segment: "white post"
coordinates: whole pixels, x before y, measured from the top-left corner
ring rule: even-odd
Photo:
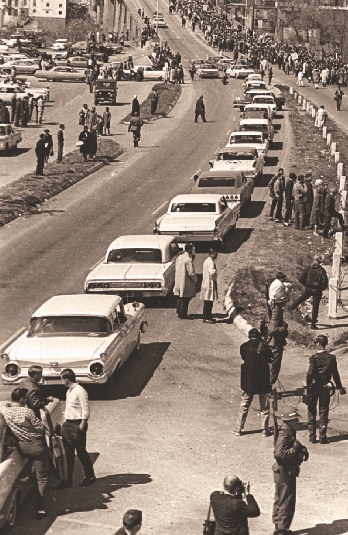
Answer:
[[[338,164],[340,159],[340,154],[339,152],[335,152],[334,154],[334,158],[335,164]]]
[[[332,157],[335,154],[336,150],[336,142],[332,142],[331,144],[331,148],[330,150]]]
[[[326,138],[327,136],[327,127],[325,126],[323,126],[322,133],[323,138]]]
[[[342,258],[343,254],[343,233],[341,232],[336,232],[335,237],[335,253],[341,254],[340,255]]]
[[[293,88],[291,87],[289,88],[290,94],[293,94]]]
[[[306,109],[307,113],[311,113],[311,105],[307,100]]]
[[[343,190],[342,192],[341,190],[341,204],[344,212],[347,206],[347,190]]]
[[[337,177],[340,178],[343,174],[343,163],[339,163],[337,167]]]
[[[327,133],[327,139],[326,137],[327,141],[327,144],[330,148],[332,135],[330,132],[328,135]]]
[[[312,113],[311,114],[313,118],[316,116],[316,108],[313,107],[312,109]]]
[[[330,278],[329,283],[329,298],[328,313],[328,317],[332,318],[336,318],[337,316],[337,302],[338,286],[338,282],[337,278]]]
[[[339,190],[342,191],[344,191],[346,187],[346,176],[341,176],[339,180],[340,180]],[[338,165],[340,165],[339,163]]]
[[[339,280],[340,280],[341,264],[341,256],[338,252],[334,252],[333,254],[332,273],[332,278]]]
[[[300,94],[298,97],[298,104],[301,104],[302,102],[302,97]]]
[[[305,112],[306,108],[306,99],[304,98],[302,102],[302,108]]]

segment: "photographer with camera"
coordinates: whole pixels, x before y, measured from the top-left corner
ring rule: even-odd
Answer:
[[[315,341],[317,348],[317,352],[309,358],[309,368],[307,373],[308,401],[308,419],[309,439],[311,443],[316,443],[316,425],[317,405],[319,401],[319,440],[320,444],[327,444],[329,441],[326,434],[327,430],[331,392],[336,390],[331,380],[333,379],[336,387],[342,395],[346,394],[346,389],[342,387],[340,376],[337,367],[336,356],[327,352],[326,347],[328,343],[328,337],[324,335],[319,335]]]
[[[275,489],[275,495],[272,518],[275,525],[274,535],[284,535],[289,534],[289,530],[295,513],[296,495],[296,478],[299,476],[301,463],[308,460],[309,454],[307,448],[300,443],[296,438],[296,428],[299,420],[297,410],[298,409],[289,407],[284,413],[278,413],[277,417],[281,419],[282,423],[278,428],[278,434],[274,450],[274,454],[275,462],[272,467],[274,475]]]
[[[248,524],[248,518],[254,518],[260,516],[260,509],[254,497],[250,492],[250,483],[241,481],[236,475],[225,477],[223,483],[223,491],[215,491],[211,494],[210,499],[211,507],[213,511],[216,523],[215,535],[249,535]]]

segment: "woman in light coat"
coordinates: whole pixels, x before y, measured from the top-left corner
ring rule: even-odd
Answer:
[[[212,247],[209,251],[209,255],[207,259],[203,262],[203,276],[201,288],[201,298],[204,302],[203,307],[203,323],[214,323],[217,321],[212,318],[212,314],[213,302],[218,298],[217,283],[217,270],[216,266],[215,261],[218,255],[216,251]]]
[[[196,295],[196,288],[197,278],[195,272],[193,261],[193,244],[185,244],[185,251],[177,258],[175,268],[175,281],[173,293],[178,296],[177,309],[177,313],[180,319],[191,319],[188,313],[188,308],[190,300]]]

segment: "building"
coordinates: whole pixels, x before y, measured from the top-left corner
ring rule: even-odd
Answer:
[[[7,26],[20,27],[24,26],[33,29],[43,29],[56,32],[63,31],[63,35],[64,33],[67,9],[67,0],[4,0],[2,7],[3,16],[2,19],[2,25]]]

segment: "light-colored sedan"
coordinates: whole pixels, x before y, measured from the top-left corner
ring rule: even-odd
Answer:
[[[68,65],[77,69],[87,69],[87,58],[83,56],[71,56],[73,57],[69,57],[66,62],[67,64]]]
[[[143,73],[143,79],[146,80],[163,80],[163,76],[164,76],[163,70],[159,70],[154,67],[155,66],[149,65],[143,65],[139,66],[135,66],[133,70],[134,70],[135,76],[140,69]]]
[[[36,78],[43,79],[50,81],[55,81],[78,82],[85,82],[86,78],[84,71],[68,66],[58,66],[48,70],[36,71],[35,76]]]
[[[259,155],[265,159],[267,155],[269,147],[269,140],[265,136],[263,132],[259,131],[239,131],[237,132],[233,132],[230,134],[229,141],[226,147],[233,147],[236,145],[240,146],[242,144],[255,148],[258,152]]]
[[[211,170],[194,176],[195,184],[189,193],[201,194],[206,193],[217,193],[225,198],[229,207],[233,208],[236,202],[240,202],[240,211],[250,202],[254,186],[254,181],[252,178],[248,178],[241,172],[230,170],[219,171],[212,169]]]
[[[220,149],[215,160],[209,162],[212,171],[216,172],[227,171],[232,171],[242,173],[247,179],[249,178],[256,179],[263,173],[264,161],[263,157],[259,156],[258,151],[252,146],[236,144],[232,147],[227,147]]]
[[[30,321],[29,329],[14,340],[10,340],[1,357],[5,361],[2,377],[4,384],[18,384],[22,378],[27,377],[29,366],[38,364],[43,367],[43,384],[61,384],[60,373],[63,369],[68,367],[73,369],[79,382],[100,384],[104,383],[111,377],[115,370],[121,367],[133,351],[140,348],[140,333],[146,331],[145,304],[135,302],[124,305],[120,297],[113,295],[100,295],[76,294],[74,295],[62,295],[53,297],[43,304],[33,315]]]
[[[271,108],[268,104],[247,104],[244,108],[243,114],[243,118],[263,118],[267,119],[269,123],[272,123],[274,114],[272,109]]]
[[[255,73],[254,69],[249,68],[245,65],[236,65],[229,67],[226,72],[229,77],[238,78],[246,78],[249,74],[253,74]]]
[[[40,69],[39,63],[33,59],[16,59],[8,62],[4,63],[1,67],[4,72],[10,73],[13,67],[16,69],[16,73],[23,74],[33,74]]]
[[[203,241],[208,242],[219,241],[223,243],[224,238],[227,233],[235,228],[239,212],[239,203],[232,209],[228,207],[226,199],[222,196],[217,194],[187,194],[175,196],[171,201],[167,213],[156,220],[153,233],[161,235],[171,235],[176,237],[178,241],[183,242],[189,241],[198,242]]]
[[[214,64],[210,63],[210,64],[206,63],[198,66],[197,73],[200,78],[218,78],[219,76],[219,71],[218,67]]]
[[[168,295],[172,291],[174,284],[176,259],[179,253],[179,247],[174,237],[169,236],[137,235],[121,236],[113,241],[108,248],[105,259],[90,271],[85,282],[85,292],[92,293],[114,292],[120,295],[131,297],[160,297]]]
[[[277,105],[273,96],[272,95],[264,94],[254,95],[252,102],[255,104],[268,104],[271,109],[274,115],[275,116],[277,109]]]
[[[10,124],[0,124],[0,153],[8,154],[10,150],[17,149],[17,145],[22,141],[22,136],[20,131],[14,130]]]
[[[66,39],[58,39],[53,43],[52,47],[54,51],[63,50],[69,49],[72,45],[73,44]]]
[[[168,28],[168,25],[164,19],[165,18],[159,17],[157,18],[155,17],[154,16],[152,24],[153,28]]]
[[[240,131],[260,131],[264,133],[265,138],[269,140],[270,144],[273,140],[274,136],[274,128],[270,122],[266,119],[260,118],[256,118],[252,119],[250,118],[240,120],[240,125],[239,127]]]

